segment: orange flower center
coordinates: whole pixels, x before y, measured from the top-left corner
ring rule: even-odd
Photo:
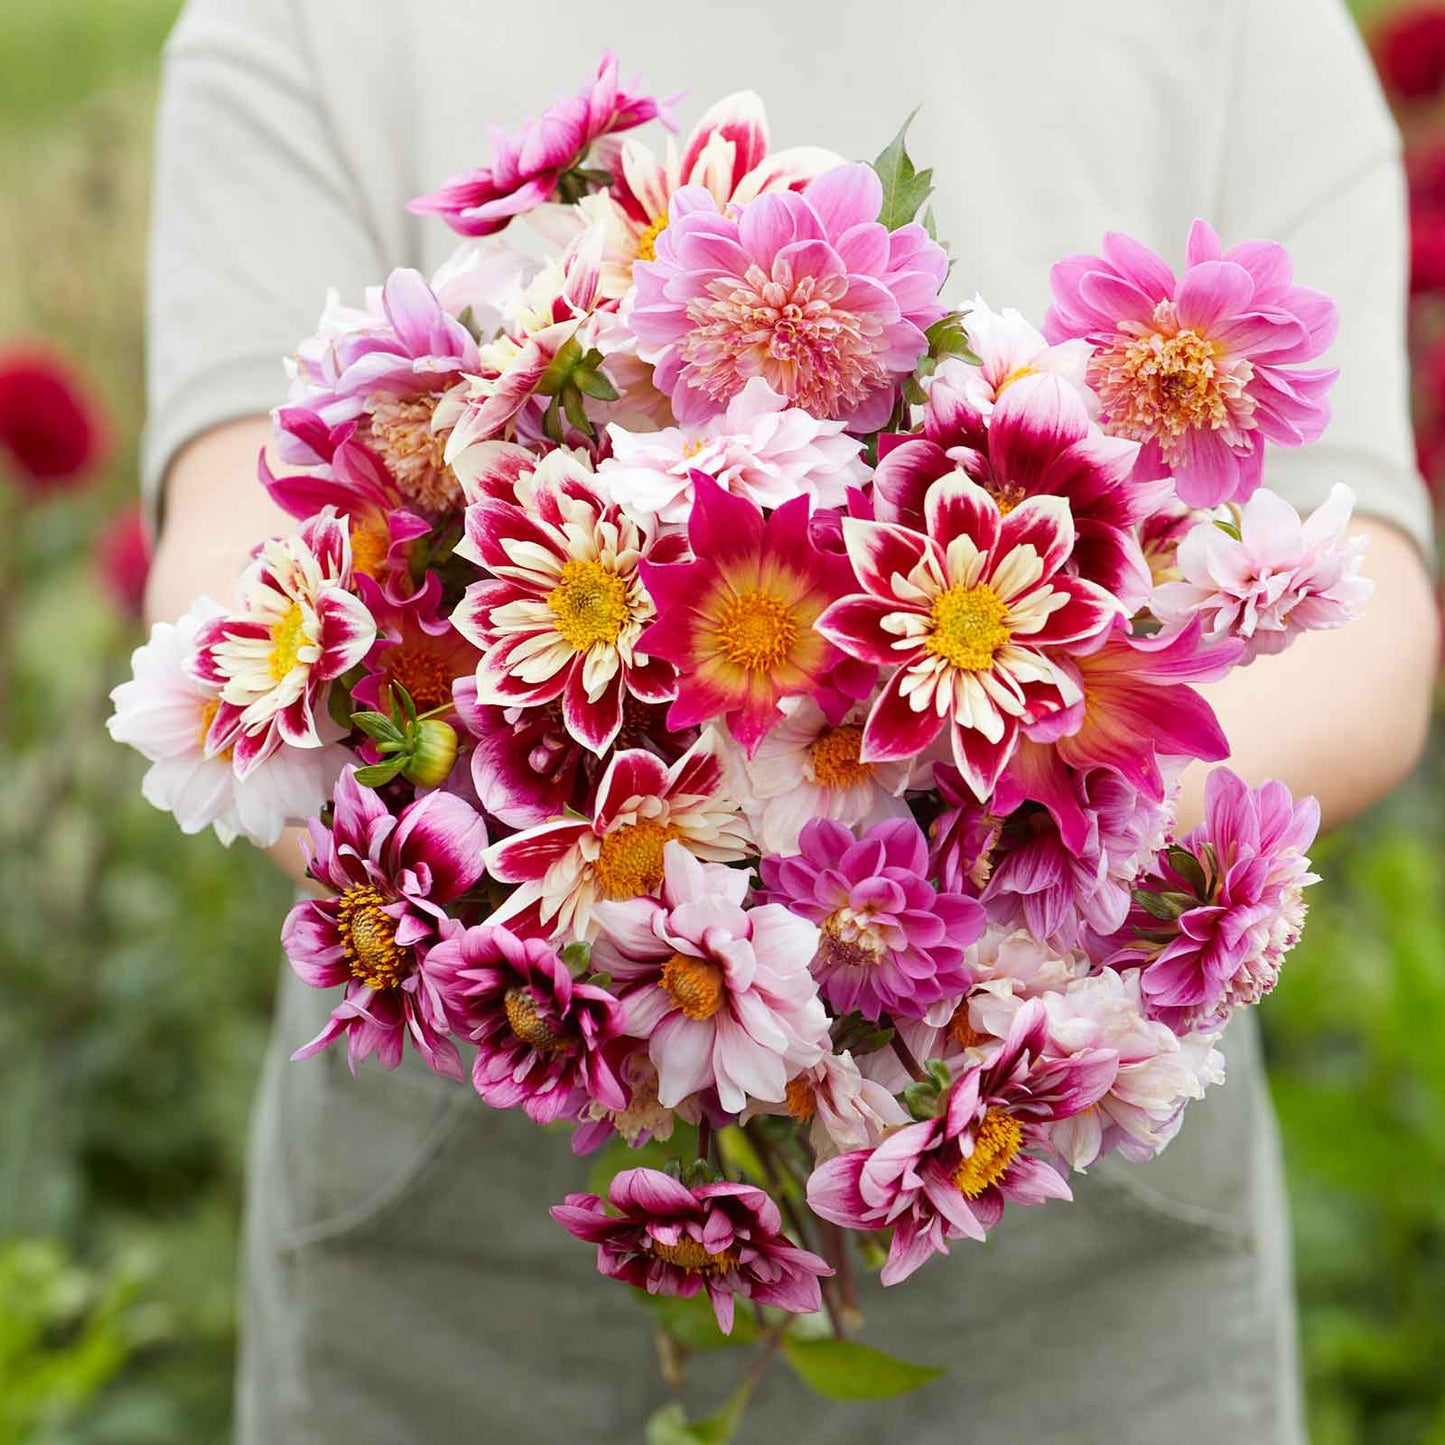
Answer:
[[[979,1030],[972,1024],[968,1002],[965,1000],[958,1005],[953,1014],[948,1025],[948,1031],[959,1047],[967,1049],[990,1041],[991,1036]]]
[[[371,885],[353,885],[342,894],[337,907],[337,924],[345,960],[353,977],[368,988],[379,991],[395,989],[412,970],[412,951],[395,944],[395,922],[384,910],[385,901],[379,891]]]
[[[385,570],[390,541],[388,530],[380,525],[353,524],[350,530],[350,542],[353,571],[379,579]]]
[[[797,1121],[806,1123],[816,1115],[816,1095],[811,1078],[805,1074],[800,1074],[788,1082],[786,1087],[785,1104],[787,1114]]]
[[[370,438],[405,500],[432,517],[461,509],[465,500],[459,481],[445,461],[447,433],[434,431],[432,421],[440,393],[405,399],[383,394],[371,397]]]
[[[396,647],[385,655],[383,663],[388,680],[404,688],[420,712],[427,712],[450,702],[452,695],[452,677],[450,665],[432,648],[423,643],[410,643]]]
[[[518,985],[508,989],[503,998],[505,1012],[511,1031],[519,1040],[540,1051],[549,1052],[563,1052],[569,1048],[569,1041],[558,1035],[541,1016],[531,989]]]
[[[669,224],[669,214],[664,211],[651,222],[642,233],[637,243],[637,259],[652,263],[656,258],[656,241]]]
[[[781,600],[759,589],[728,597],[720,610],[716,625],[717,646],[724,656],[735,665],[754,672],[769,672],[787,659],[797,638],[798,628],[792,612]]]
[[[931,611],[932,630],[925,641],[925,649],[961,670],[976,672],[990,670],[997,652],[1010,640],[1011,632],[1007,624],[1008,608],[988,585],[981,583],[971,587],[953,586],[935,598]]]
[[[595,560],[573,559],[564,564],[558,584],[548,594],[547,603],[554,616],[555,629],[576,652],[585,652],[594,645],[615,646],[629,615],[626,582],[619,576]]]
[[[855,786],[871,777],[875,769],[872,763],[859,761],[864,729],[854,724],[825,730],[808,748],[809,761],[815,781],[823,787],[842,788]]]
[[[602,897],[611,900],[625,900],[652,892],[662,883],[664,864],[663,852],[666,842],[678,836],[678,831],[649,818],[616,828],[602,839],[599,855],[594,865],[596,878]]]
[[[659,986],[666,990],[686,1016],[697,1021],[707,1020],[720,1010],[725,996],[724,970],[707,960],[689,955],[675,954],[663,964]]]
[[[690,1273],[723,1273],[736,1267],[738,1260],[737,1250],[729,1250],[718,1253],[708,1252],[700,1242],[688,1236],[684,1236],[675,1244],[667,1244],[654,1240],[648,1248],[654,1256]]]
[[[973,1152],[962,1160],[952,1176],[956,1188],[967,1198],[976,1199],[1000,1180],[1022,1147],[1023,1137],[1021,1125],[1010,1115],[998,1109],[989,1109],[975,1131]]]

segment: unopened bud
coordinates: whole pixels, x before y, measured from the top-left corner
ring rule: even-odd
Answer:
[[[458,752],[458,737],[456,731],[447,723],[439,719],[424,719],[415,726],[409,758],[402,775],[415,785],[423,787],[440,787],[449,776]]]

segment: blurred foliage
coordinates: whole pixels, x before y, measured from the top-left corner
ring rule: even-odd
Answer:
[[[264,1043],[286,885],[263,858],[204,839],[184,840],[139,798],[139,765],[103,734],[107,689],[123,675],[136,626],[114,612],[95,586],[89,549],[106,516],[133,497],[142,386],[143,233],[155,56],[176,0],[2,0],[0,13],[0,281],[0,337],[43,334],[86,368],[114,419],[117,445],[107,474],[80,495],[0,514],[0,702],[6,710],[0,749],[0,1207],[0,1445],[205,1445],[228,1437],[237,1213],[247,1110]],[[1445,1445],[1445,902],[1434,773],[1322,850],[1312,925],[1264,1015],[1295,1203],[1303,1335],[1315,1445]],[[1388,0],[1358,0],[1373,14]]]

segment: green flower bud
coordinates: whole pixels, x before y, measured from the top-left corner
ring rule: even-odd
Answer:
[[[412,728],[410,756],[403,770],[403,776],[415,785],[425,787],[439,787],[445,782],[450,773],[458,752],[458,738],[455,730],[447,723],[439,719],[424,719]]]

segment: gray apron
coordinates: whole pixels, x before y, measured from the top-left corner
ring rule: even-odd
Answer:
[[[648,1319],[624,1287],[595,1274],[594,1251],[555,1226],[545,1209],[584,1184],[588,1163],[572,1158],[565,1134],[539,1131],[519,1113],[490,1111],[464,1086],[435,1078],[412,1058],[393,1075],[369,1066],[351,1078],[340,1049],[294,1065],[287,1055],[316,1032],[331,1002],[284,971],[272,1044],[258,1100],[250,1156],[237,1440],[243,1445],[389,1445],[453,1441],[635,1445],[656,1406],[679,1397],[693,1416],[713,1411],[748,1358],[746,1350],[694,1358],[680,1395],[661,1384]],[[1076,1201],[1011,1210],[986,1246],[962,1242],[893,1291],[864,1279],[865,1340],[911,1360],[946,1365],[948,1375],[913,1395],[874,1405],[823,1402],[775,1367],[759,1389],[738,1438],[752,1443],[970,1445],[1297,1445],[1302,1442],[1287,1224],[1275,1133],[1252,1019],[1243,1018],[1225,1041],[1230,1081],[1191,1109],[1180,1137],[1157,1161],[1138,1167],[1111,1159],[1075,1182]]]

